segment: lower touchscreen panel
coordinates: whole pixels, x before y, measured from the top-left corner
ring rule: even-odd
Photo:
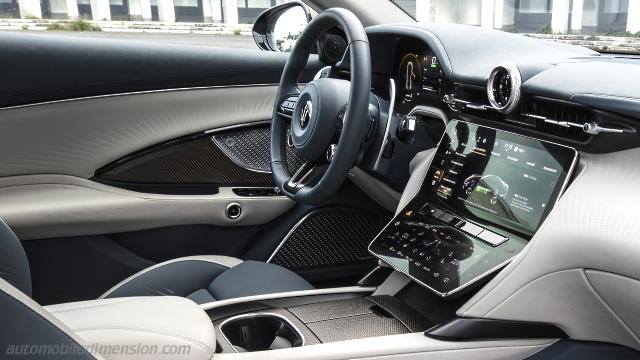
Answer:
[[[448,126],[419,193],[383,230],[369,246],[369,251],[396,269],[408,275],[440,296],[447,296],[457,293],[502,267],[521,251],[553,206],[564,188],[577,160],[577,153],[574,149],[461,121],[451,121]]]
[[[431,212],[435,207],[418,199],[414,199],[404,209],[376,238],[368,248],[371,252],[397,270],[408,275],[440,296],[449,296],[496,270],[513,257],[526,245],[526,241],[513,239],[503,242],[496,247],[461,229],[468,223],[450,225],[439,219],[440,215]]]

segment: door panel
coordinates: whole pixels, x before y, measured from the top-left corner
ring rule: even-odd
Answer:
[[[290,232],[292,234],[275,261],[291,268],[317,284],[343,285],[364,274],[374,262],[365,250],[366,241],[390,216],[350,182],[346,182],[340,193],[320,207],[299,205],[280,195],[233,191],[260,185],[274,187],[269,171],[269,121],[271,117],[276,89],[287,55],[272,52],[209,48],[201,46],[170,46],[117,40],[9,33],[0,33],[0,67],[13,69],[3,77],[0,92],[0,215],[23,241],[32,269],[35,299],[45,304],[94,298],[120,280],[156,262],[187,255],[221,254],[266,262]],[[347,227],[359,233],[311,232],[307,235],[294,232],[309,228],[303,221],[324,212],[359,215],[361,227],[350,226],[351,216],[323,217],[322,228],[337,230]],[[323,65],[312,55],[299,81],[308,82]],[[226,207],[233,202],[243,207],[239,218],[226,217]],[[305,258],[325,256],[340,259],[315,263]],[[291,173],[301,161],[289,150]],[[283,253],[300,261],[289,262]]]
[[[263,224],[275,219],[293,206],[294,202],[285,197],[239,197],[229,188],[221,188],[216,195],[171,195],[140,193],[116,188],[80,178],[61,175],[37,175],[0,179],[0,216],[16,233],[21,240],[100,234],[108,234],[169,226],[195,224],[206,224],[218,226],[241,226]],[[237,219],[230,219],[224,214],[229,203],[238,203],[242,208],[242,214]]]
[[[271,118],[276,86],[242,86],[144,93],[84,99],[19,107],[0,110],[0,177],[31,174],[62,174],[88,178],[92,177],[97,169],[138,150],[180,137],[211,129],[267,120]]]

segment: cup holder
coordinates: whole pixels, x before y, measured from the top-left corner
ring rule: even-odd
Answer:
[[[295,347],[299,347],[304,345],[304,337],[296,327],[287,319],[281,315],[270,313],[252,313],[231,317],[220,324],[219,329],[224,338],[232,345],[237,352],[248,352],[281,349]]]

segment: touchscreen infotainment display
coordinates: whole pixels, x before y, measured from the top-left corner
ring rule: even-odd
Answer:
[[[449,125],[433,161],[428,177],[425,181],[423,191],[429,191],[442,205],[470,218],[493,223],[529,235],[533,234],[552,207],[566,184],[567,178],[577,160],[577,152],[571,148],[514,134],[460,121],[451,121]]]

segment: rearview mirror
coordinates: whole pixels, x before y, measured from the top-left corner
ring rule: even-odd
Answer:
[[[291,51],[297,39],[311,19],[311,15],[309,10],[305,5],[300,2],[295,1],[276,6],[268,9],[258,16],[252,30],[254,39],[259,48],[264,50],[273,51],[287,52]]]

